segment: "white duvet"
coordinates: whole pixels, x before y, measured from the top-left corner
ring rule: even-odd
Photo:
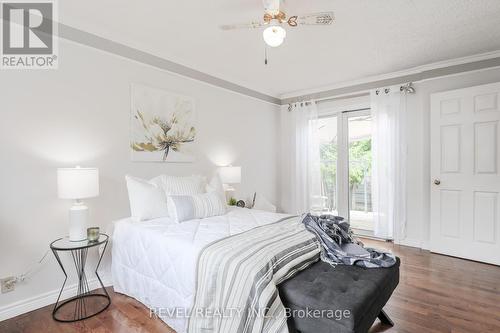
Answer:
[[[122,220],[115,222],[112,240],[112,271],[114,291],[133,297],[152,309],[160,309],[160,318],[179,333],[187,332],[187,314],[193,305],[196,282],[196,272],[197,260],[201,250],[208,244],[231,235],[237,234],[261,225],[272,223],[289,215],[239,208],[230,208],[226,215],[177,223],[168,218],[164,218],[140,222],[134,222],[129,219]]]

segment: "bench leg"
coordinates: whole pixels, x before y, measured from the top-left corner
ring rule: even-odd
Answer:
[[[378,316],[378,317],[383,324],[388,324],[386,325],[394,326],[394,323],[385,312],[384,310],[381,310]]]

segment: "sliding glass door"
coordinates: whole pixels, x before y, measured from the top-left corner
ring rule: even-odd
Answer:
[[[339,213],[338,209],[337,180],[338,142],[338,123],[337,116],[322,117],[318,120],[320,141],[320,157],[321,179],[321,192],[323,203],[323,207],[324,211],[338,215]]]
[[[322,196],[324,203],[324,211],[348,218],[352,226],[358,233],[369,235],[373,233],[373,219],[371,193],[371,168],[372,164],[371,137],[371,129],[372,121],[369,109],[345,112],[335,115],[325,116],[320,119],[320,153],[322,184]]]
[[[368,110],[353,112],[345,113],[347,121],[348,149],[349,201],[349,218],[352,227],[360,230],[373,232],[373,216],[371,194],[371,175],[372,157],[371,144],[372,140],[371,135],[372,118]]]

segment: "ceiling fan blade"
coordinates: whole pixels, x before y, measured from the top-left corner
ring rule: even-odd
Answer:
[[[289,17],[288,22],[287,22],[290,26],[294,27],[298,25],[331,25],[334,20],[334,12],[322,12],[320,13],[316,13],[304,15],[293,16]]]
[[[221,24],[220,29],[225,30],[247,29],[253,29],[262,27],[266,25],[266,23],[264,22],[249,22],[251,23],[236,24],[222,25]]]

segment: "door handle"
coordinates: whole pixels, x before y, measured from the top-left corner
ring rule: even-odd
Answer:
[[[435,185],[440,185],[441,183],[442,182],[438,179],[435,179],[434,182]]]

